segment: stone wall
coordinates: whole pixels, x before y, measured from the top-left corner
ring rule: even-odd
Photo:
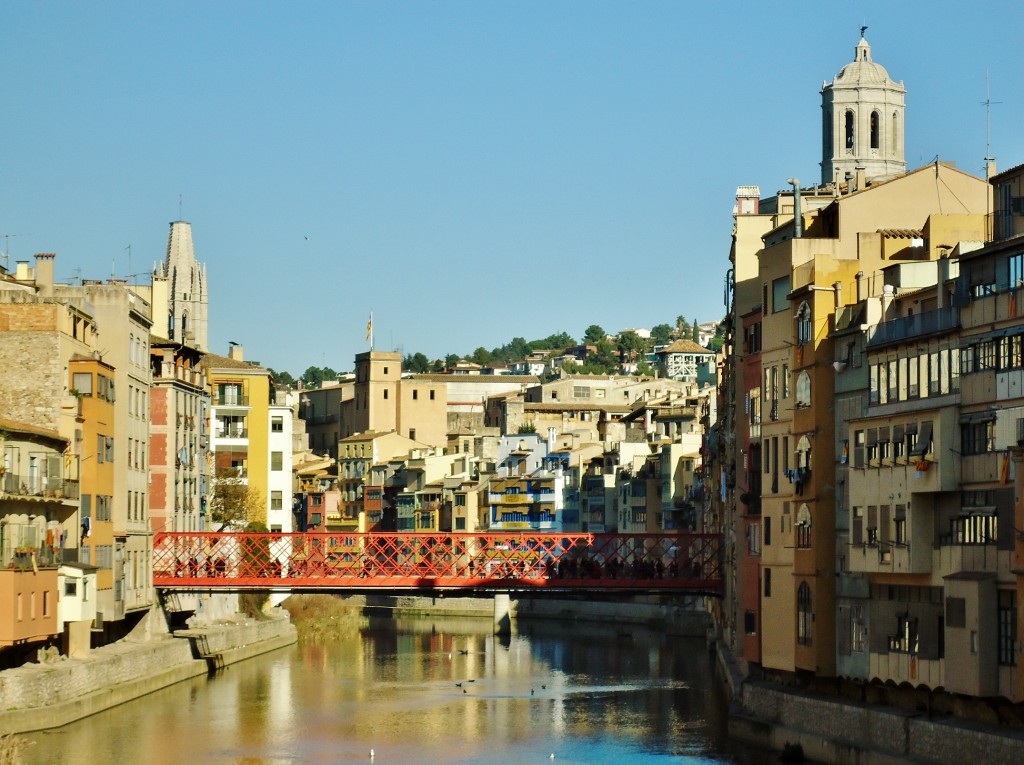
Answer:
[[[42,662],[0,672],[0,733],[20,733],[57,727],[88,716],[184,680],[206,675],[210,668],[205,660],[194,658],[187,630],[178,637],[159,634],[143,640],[130,638],[92,651],[84,658],[48,657]],[[276,614],[274,618],[260,621],[244,621],[207,627],[202,630],[211,649],[220,654],[225,666],[296,642],[296,629],[284,614]]]
[[[858,763],[862,765],[881,765],[897,762],[918,762],[939,765],[961,765],[967,761],[990,765],[1020,763],[1024,757],[1024,732],[975,726],[953,718],[932,719],[920,713],[813,696],[764,683],[747,681],[742,685],[740,713],[730,723],[730,733],[743,740],[780,751],[788,744],[800,743],[807,758],[824,763]]]

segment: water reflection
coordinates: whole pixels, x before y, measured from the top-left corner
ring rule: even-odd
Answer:
[[[321,643],[306,642],[230,668],[212,680],[198,680],[176,686],[56,731],[35,735],[24,760],[30,765],[56,763],[71,765],[112,761],[159,765],[185,762],[244,765],[363,762],[383,763],[549,763],[614,763],[725,762],[721,709],[703,641],[671,638],[640,629],[625,631],[580,624],[536,624],[511,639],[492,636],[488,620],[375,619],[360,633]]]

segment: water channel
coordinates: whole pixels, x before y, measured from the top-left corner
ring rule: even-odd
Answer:
[[[182,683],[66,727],[27,736],[33,743],[22,754],[26,765],[89,765],[118,762],[146,765],[278,765],[302,763],[475,763],[570,763],[707,764],[737,762],[752,765],[778,761],[774,754],[735,750],[724,737],[724,706],[703,639],[669,637],[646,629],[605,627],[588,623],[522,623],[510,639],[492,635],[489,620],[374,617],[361,629],[325,640],[301,640],[299,644],[232,666],[212,678]]]

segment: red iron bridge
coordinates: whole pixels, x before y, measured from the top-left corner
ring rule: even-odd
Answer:
[[[574,590],[638,592],[649,591],[720,595],[723,589],[721,534],[695,533],[650,534],[512,533],[214,533],[162,532],[154,535],[154,587],[169,591],[211,590],[372,591],[561,591]]]

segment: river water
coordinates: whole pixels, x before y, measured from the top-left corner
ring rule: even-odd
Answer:
[[[414,764],[571,763],[777,763],[771,754],[735,750],[724,737],[724,704],[703,639],[677,638],[638,628],[608,628],[586,623],[518,624],[520,631],[509,639],[492,635],[490,620],[373,618],[366,628],[328,640],[308,641],[229,667],[214,677],[182,683],[63,728],[27,736],[32,743],[22,754],[26,765],[94,765],[98,763],[129,763],[141,765],[272,765],[326,763]]]

